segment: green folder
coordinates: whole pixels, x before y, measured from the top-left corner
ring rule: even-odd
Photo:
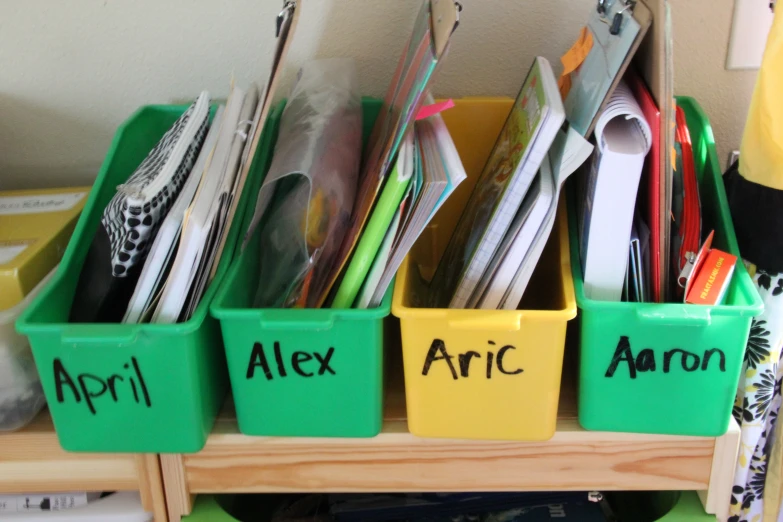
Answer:
[[[410,181],[413,168],[412,161],[413,147],[409,146],[406,151],[408,155],[400,154],[394,167],[386,181],[374,209],[355,250],[332,304],[331,308],[351,308],[366,278],[387,231],[401,202]],[[401,151],[406,147],[401,147]]]

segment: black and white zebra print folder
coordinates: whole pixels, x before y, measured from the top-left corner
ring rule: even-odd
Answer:
[[[75,293],[69,321],[82,323],[121,322],[155,235],[190,174],[203,143],[208,129],[210,100],[208,93],[202,92],[200,96],[170,128],[124,184],[118,186],[117,191],[104,210],[99,227],[86,257]]]

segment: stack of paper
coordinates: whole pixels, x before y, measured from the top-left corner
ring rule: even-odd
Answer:
[[[625,83],[619,83],[606,108],[597,121],[596,138],[599,153],[595,155],[589,174],[584,180],[584,185],[581,191],[580,234],[581,258],[583,267],[585,294],[590,299],[613,301],[621,300],[629,254],[629,245],[639,183],[645,158],[652,144],[652,132],[635,98]]]
[[[211,279],[213,265],[219,260],[218,248],[226,231],[228,214],[235,196],[236,177],[250,122],[258,101],[258,92],[254,85],[246,94],[241,88],[233,87],[219,124],[219,132],[192,202],[185,213],[179,247],[171,269],[171,273],[163,289],[160,301],[153,315],[153,322],[172,323],[189,318],[197,305],[207,284]]]
[[[467,176],[452,139],[440,115],[436,114],[428,118],[415,122],[415,139],[406,141],[404,147],[409,148],[412,154],[413,162],[404,166],[412,170],[408,175],[411,179],[404,197],[396,210],[360,292],[356,308],[376,307],[380,304],[398,268],[435,213]],[[400,157],[407,158],[407,151]]]

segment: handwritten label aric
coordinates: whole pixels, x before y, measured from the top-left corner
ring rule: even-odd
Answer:
[[[84,372],[77,373],[75,381],[59,357],[53,360],[53,372],[56,389],[56,398],[58,403],[66,403],[66,396],[65,389],[69,387],[75,403],[79,403],[83,401],[93,415],[97,414],[96,400],[108,393],[111,395],[112,402],[103,401],[104,405],[132,401],[148,408],[152,408],[152,401],[138,361],[135,357],[131,357],[129,362],[124,364],[120,373],[114,373],[106,377]]]
[[[464,353],[459,353],[457,356],[459,368],[459,376],[452,360],[454,356],[448,353],[444,340],[438,339],[434,339],[429,349],[425,358],[422,373],[426,377],[429,373],[433,364],[438,361],[444,361],[448,366],[452,376],[453,380],[458,380],[460,376],[466,378],[470,376],[470,366],[473,359],[481,359],[482,355],[476,351],[470,350]],[[522,368],[510,369],[504,367],[503,360],[508,351],[517,349],[511,345],[504,345],[498,351],[496,357],[494,352],[488,349],[485,354],[486,360],[486,379],[491,379],[495,365],[500,373],[506,375],[517,375],[522,374],[524,370]],[[490,340],[487,344],[491,347],[496,346],[495,342]]]
[[[310,378],[316,376],[337,375],[330,362],[335,352],[335,347],[329,347],[325,354],[314,351],[295,351],[291,354],[289,364],[295,375],[305,378]],[[250,381],[255,375],[256,368],[261,368],[266,379],[271,381],[274,377],[273,367],[269,363],[266,353],[262,344],[257,341],[253,346],[250,356],[246,373],[246,379]],[[282,354],[280,342],[273,342],[274,368],[280,378],[286,378],[289,374]]]
[[[628,336],[621,336],[613,356],[605,374],[607,378],[613,377],[618,370],[621,363],[627,363],[630,379],[637,379],[637,373],[654,372],[659,371],[655,353],[651,348],[642,349],[634,358]],[[673,348],[663,353],[663,373],[667,374],[673,371],[671,366],[680,366],[687,374],[698,370],[708,371],[712,359],[717,358],[717,366],[720,372],[726,372],[726,360],[725,353],[717,348],[706,350],[701,355],[679,348]]]

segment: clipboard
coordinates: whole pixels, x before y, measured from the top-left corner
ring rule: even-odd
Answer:
[[[580,66],[571,73],[571,86],[564,101],[567,118],[575,130],[585,137],[592,136],[599,117],[603,112],[615,89],[624,76],[633,58],[640,47],[652,23],[653,14],[644,2],[633,0],[598,0],[596,8],[589,21],[587,30],[591,33],[591,47]]]
[[[658,199],[659,207],[656,212],[658,219],[658,241],[661,247],[661,258],[658,264],[658,277],[651,277],[651,282],[658,281],[658,287],[652,294],[660,295],[663,301],[669,301],[672,293],[670,261],[671,211],[675,134],[675,108],[673,90],[673,51],[671,11],[667,0],[639,0],[651,11],[653,23],[636,56],[635,64],[660,110],[660,122],[659,135],[660,143],[658,163],[659,167]]]
[[[276,18],[275,24],[276,46],[267,82],[261,94],[248,137],[246,148],[243,153],[243,158],[233,201],[228,216],[228,223],[232,223],[235,212],[256,153],[261,135],[280,79],[282,67],[288,52],[298,22],[299,14],[303,0],[284,0],[282,9]],[[240,251],[246,247],[248,241],[263,215],[264,208],[260,208],[259,200],[254,207],[254,215],[242,242]],[[224,245],[221,243],[218,254],[222,251]]]
[[[331,278],[323,288],[314,289],[318,296],[318,307],[323,306],[332,288],[342,274],[359,240],[375,201],[391,168],[399,147],[406,134],[412,130],[416,115],[425,99],[427,87],[446,53],[451,35],[459,24],[459,14],[462,8],[460,3],[455,0],[423,0],[416,19],[412,33],[402,53],[368,143],[369,154],[364,158],[360,183],[354,206],[352,220],[336,260]]]

